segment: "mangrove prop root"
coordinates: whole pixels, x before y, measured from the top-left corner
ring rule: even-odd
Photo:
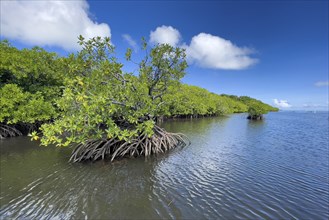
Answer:
[[[2,124],[0,124],[0,139],[6,139],[4,138],[10,137],[21,136],[22,134],[19,130],[14,127],[8,125]]]
[[[248,115],[247,119],[252,120],[263,120],[263,115]]]
[[[120,140],[117,138],[94,140],[89,140],[82,144],[78,144],[72,153],[70,160],[72,162],[79,162],[87,160],[95,160],[108,158],[112,161],[117,158],[128,156],[128,157],[149,156],[149,155],[163,153],[176,147],[184,147],[190,144],[190,142],[186,136],[180,133],[170,133],[159,127],[155,125],[154,130],[154,134],[150,138],[146,135],[142,134],[129,141]]]

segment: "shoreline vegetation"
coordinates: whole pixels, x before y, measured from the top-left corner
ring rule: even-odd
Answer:
[[[50,53],[39,47],[20,50],[12,46],[5,40],[0,42],[1,57],[0,62],[0,139],[29,134],[32,140],[40,140],[42,145],[48,145],[53,144],[59,147],[75,146],[70,160],[74,162],[89,160],[108,159],[113,160],[124,156],[134,157],[162,153],[176,147],[183,147],[189,144],[188,138],[183,134],[167,132],[156,124],[167,118],[192,118],[223,115],[248,112],[248,119],[258,120],[262,119],[262,115],[270,111],[278,111],[278,109],[247,96],[219,95],[202,88],[181,83],[180,80],[184,77],[187,66],[184,50],[167,45],[158,45],[152,48],[147,45],[146,41],[142,39],[142,50],[146,54],[140,62],[134,62],[131,57],[132,52],[129,48],[126,53],[126,60],[136,64],[139,74],[127,73],[122,70],[123,64],[119,63],[114,55],[114,48],[110,43],[110,39],[98,37],[86,40],[80,35],[79,40],[82,50],[75,54],[71,54],[66,57],[60,57],[55,53]]]

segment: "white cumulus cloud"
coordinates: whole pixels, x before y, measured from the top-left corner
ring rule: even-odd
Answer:
[[[181,38],[180,32],[176,29],[171,26],[166,26],[164,25],[160,27],[157,27],[155,31],[151,31],[150,34],[150,41],[151,43],[160,44],[168,44],[172,46],[177,46]]]
[[[150,36],[150,43],[157,43],[161,44],[165,43],[169,44],[173,46],[179,46],[185,48],[186,50],[187,59],[190,64],[194,63],[200,67],[216,69],[226,69],[235,70],[244,69],[258,62],[258,60],[249,56],[256,52],[252,49],[247,47],[239,47],[234,44],[230,41],[217,36],[205,33],[201,33],[193,37],[189,45],[185,44],[187,43],[180,44],[181,36],[180,32],[176,29],[171,26],[164,26],[157,27],[155,31],[151,31]]]
[[[123,34],[122,36],[125,41],[133,48],[135,52],[138,50],[138,47],[136,42],[131,36],[127,34]]]
[[[92,21],[88,15],[89,5],[85,0],[79,1],[15,1],[1,1],[1,35],[6,38],[18,40],[29,44],[43,46],[47,45],[52,46],[58,46],[68,50],[75,50],[80,48],[77,43],[78,39],[77,38],[80,34],[87,39],[96,36],[106,37],[111,37],[110,27],[104,23],[99,24],[96,22]]]
[[[283,100],[273,99],[274,104],[276,107],[283,108],[289,108],[293,106],[287,102],[289,101],[286,100]]]
[[[320,87],[325,86],[329,86],[329,81],[319,81],[315,83],[315,86]]]
[[[239,47],[235,45],[230,41],[217,36],[205,33],[200,33],[192,38],[190,45],[185,45],[186,52],[189,63],[195,63],[201,67],[217,69],[228,69],[235,70],[244,69],[258,62],[258,60],[249,56],[254,52],[252,49],[245,47]]]

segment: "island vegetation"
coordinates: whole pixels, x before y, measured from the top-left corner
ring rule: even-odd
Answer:
[[[98,37],[86,40],[80,36],[79,42],[83,49],[79,52],[65,57],[61,57],[54,53],[50,53],[39,47],[20,50],[10,45],[9,41],[1,41],[0,46],[1,53],[0,66],[0,138],[4,138],[26,134],[30,134],[33,140],[40,140],[42,145],[75,146],[72,154],[71,161],[95,160],[108,158],[112,160],[118,157],[128,156],[132,157],[162,153],[173,148],[186,145],[190,142],[183,134],[167,132],[156,123],[166,118],[192,118],[248,112],[250,119],[261,119],[263,114],[278,109],[247,96],[219,95],[202,88],[181,83],[180,80],[184,77],[187,66],[184,49],[163,44],[150,48],[144,39],[142,43],[142,49],[145,53],[145,57],[137,64],[138,74],[122,71],[123,66],[114,55],[114,48],[109,38],[102,38]],[[131,61],[132,50],[128,49],[126,55],[127,61]]]

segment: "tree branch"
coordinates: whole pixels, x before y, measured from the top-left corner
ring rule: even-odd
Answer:
[[[111,103],[114,104],[119,105],[124,107],[128,107],[132,109],[133,110],[137,110],[137,107],[135,106],[129,106],[125,104],[127,103],[117,101],[113,99],[111,99]]]

